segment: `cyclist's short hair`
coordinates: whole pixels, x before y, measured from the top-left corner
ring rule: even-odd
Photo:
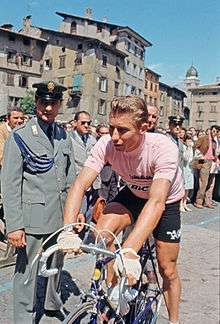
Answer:
[[[114,97],[111,102],[111,107],[110,114],[116,115],[117,114],[127,114],[125,113],[131,114],[134,116],[134,120],[137,126],[141,125],[143,123],[148,121],[148,113],[147,106],[144,100],[141,98],[137,96],[120,96],[118,97]]]

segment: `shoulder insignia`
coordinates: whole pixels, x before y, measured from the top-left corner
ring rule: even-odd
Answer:
[[[32,125],[31,127],[33,135],[38,135],[38,130],[36,125]]]

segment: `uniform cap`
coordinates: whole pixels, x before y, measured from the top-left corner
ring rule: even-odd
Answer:
[[[35,95],[41,99],[47,100],[50,101],[54,101],[61,100],[63,96],[63,92],[67,90],[67,88],[53,81],[49,81],[45,82],[42,82],[33,84],[32,87],[37,89]]]
[[[184,118],[178,115],[176,116],[170,116],[168,117],[170,125],[171,124],[173,124],[182,125],[182,124],[184,120]]]

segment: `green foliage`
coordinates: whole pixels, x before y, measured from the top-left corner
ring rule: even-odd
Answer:
[[[21,108],[23,110],[24,114],[34,114],[35,105],[34,92],[32,91],[27,91],[26,95],[22,98],[20,102]]]

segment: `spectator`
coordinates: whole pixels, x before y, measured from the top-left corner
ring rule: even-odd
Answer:
[[[9,136],[10,133],[15,127],[24,123],[24,114],[21,108],[15,106],[10,108],[9,108],[7,116],[6,122],[3,122],[0,126],[0,165],[2,165],[3,153],[4,145],[6,140]]]
[[[118,192],[118,177],[115,171],[113,171],[111,166],[108,162],[103,168],[101,172],[100,171],[101,183],[101,187],[98,191],[99,195],[99,197],[104,198],[106,202],[110,202],[116,195]],[[98,139],[104,136],[109,134],[109,127],[103,124],[101,124],[97,126],[97,129]]]
[[[198,134],[198,139],[194,146],[196,150],[196,156],[199,160],[199,189],[196,196],[196,201],[193,205],[198,208],[203,208],[203,204],[205,205],[204,206],[209,208],[213,208],[213,206],[210,200],[210,193],[209,188],[207,192],[207,187],[211,168],[212,162],[216,159],[214,155],[215,146],[214,137],[217,133],[212,130],[216,127],[212,125],[210,135],[200,136]]]
[[[71,132],[72,141],[76,167],[76,171],[77,175],[78,175],[89,155],[93,146],[95,145],[96,141],[95,137],[90,134],[91,117],[89,113],[85,111],[80,111],[75,114],[74,121],[74,131]],[[86,193],[86,196],[84,200],[83,205],[81,211],[85,216],[90,207],[94,205],[98,197],[98,191],[101,187],[101,181],[100,177],[97,177],[92,186]]]
[[[157,126],[158,118],[159,120],[158,110],[156,106],[148,105],[147,104],[148,116],[148,132],[155,132]]]
[[[191,166],[191,161],[192,163],[194,153],[193,150],[193,144],[194,146],[191,136],[187,135],[185,143],[183,147],[183,175],[184,181],[185,195],[182,200],[180,210],[181,212],[190,211],[192,210],[187,206],[187,201],[189,190],[192,190],[194,186],[194,179],[193,170]]]

